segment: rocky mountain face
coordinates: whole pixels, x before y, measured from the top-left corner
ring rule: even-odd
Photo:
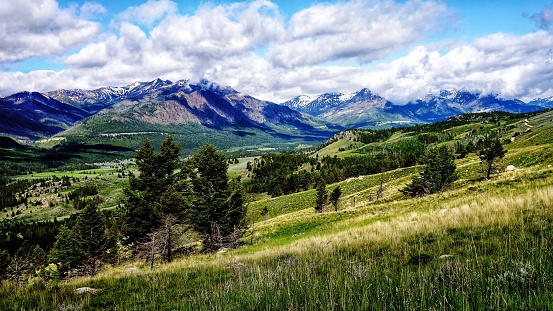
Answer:
[[[146,131],[150,125],[158,131],[165,126],[177,126],[191,123],[215,129],[226,127],[232,127],[238,130],[253,128],[277,135],[282,131],[296,135],[321,135],[325,137],[332,135],[320,129],[323,124],[306,115],[287,107],[264,101],[240,93],[229,87],[224,87],[204,80],[197,84],[192,84],[185,80],[174,82],[157,79],[150,82],[139,82],[123,87],[107,87],[94,90],[61,90],[45,93],[20,93],[1,99],[0,116],[2,120],[0,131],[6,134],[33,139],[53,135],[74,126],[78,122],[77,127],[83,124],[94,124],[95,134],[125,132],[131,128],[135,131],[137,122],[141,124],[142,129]]]
[[[242,94],[231,88],[217,85],[205,80],[197,84],[191,84],[185,80],[174,82],[158,80],[146,83],[137,83],[122,89],[124,91],[115,96],[104,90],[98,90],[89,102],[89,108],[99,105],[107,105],[97,114],[117,119],[136,119],[144,122],[163,125],[193,123],[215,128],[229,126],[263,128],[280,125],[303,126],[309,127],[310,121],[308,117],[294,110],[270,102],[259,100],[247,95]],[[104,100],[93,101],[101,96],[109,97],[109,106]]]
[[[388,112],[388,107],[393,107],[393,103],[365,88],[358,92],[348,94],[336,93],[327,93],[317,96],[300,96],[281,104],[321,119],[325,121],[347,127],[353,127],[376,126],[384,122],[390,123],[391,122],[402,124],[403,123],[408,124],[419,120],[412,120],[412,118],[406,118],[400,113]]]
[[[504,99],[492,94],[483,95],[466,91],[444,90],[437,95],[429,95],[405,105],[397,105],[373,93],[366,88],[358,92],[349,94],[335,93],[329,93],[316,96],[300,96],[282,104],[326,121],[346,127],[352,127],[409,124],[434,122],[444,120],[452,116],[465,113],[483,112],[497,110],[516,113],[530,112],[553,107],[553,98],[545,99],[539,99],[526,103],[517,99]]]
[[[436,95],[430,95],[404,105],[397,105],[367,89],[348,94],[328,93],[316,96],[299,96],[280,105],[251,97],[226,86],[221,86],[205,80],[195,83],[184,80],[175,82],[158,79],[148,82],[139,82],[123,87],[105,87],[94,90],[59,90],[45,93],[23,92],[0,99],[0,133],[33,140],[54,135],[63,131],[74,132],[88,124],[88,131],[98,135],[150,130],[159,132],[171,127],[193,124],[216,130],[230,127],[241,133],[246,129],[252,129],[283,138],[309,136],[323,138],[344,127],[355,127],[403,125],[440,121],[459,114],[497,110],[517,113],[534,111],[553,107],[553,98],[537,99],[527,103],[517,99],[501,99],[497,95],[472,93],[464,91],[445,90]]]
[[[51,136],[68,128],[78,121],[86,117],[91,116],[89,112],[46,96],[42,94],[34,92],[21,92],[4,98],[0,98],[0,133],[2,133],[17,137],[35,139],[46,136]]]

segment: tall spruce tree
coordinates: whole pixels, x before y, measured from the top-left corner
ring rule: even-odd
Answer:
[[[82,263],[84,259],[83,252],[80,247],[81,245],[74,236],[73,231],[64,225],[60,227],[53,247],[50,253],[49,262],[56,264],[60,272],[64,273],[70,269]]]
[[[170,135],[165,138],[160,147],[161,153],[156,153],[150,140],[146,139],[141,147],[136,151],[135,157],[139,172],[139,176],[129,175],[129,187],[124,190],[125,196],[125,202],[123,210],[123,218],[122,231],[129,238],[129,242],[136,241],[142,239],[150,232],[159,225],[161,214],[157,207],[163,193],[165,193],[169,187],[175,184],[177,176],[175,172],[179,164],[180,145],[174,142],[174,138]]]
[[[190,173],[193,190],[193,197],[192,206],[190,212],[190,217],[193,227],[201,234],[210,236],[216,233],[214,231],[216,227],[222,235],[227,235],[237,226],[241,226],[245,215],[244,201],[241,188],[239,182],[233,181],[229,182],[229,178],[227,173],[228,167],[228,163],[223,153],[218,151],[216,147],[207,143],[199,149],[189,162],[191,166]]]
[[[411,196],[412,197],[421,197],[429,194],[438,192],[443,190],[457,179],[456,166],[454,161],[454,157],[447,146],[441,146],[441,147],[430,149],[425,155],[422,162],[425,166],[423,172],[418,176],[413,177],[412,181],[405,188],[400,190],[403,193]]]
[[[488,139],[484,140],[479,149],[478,154],[482,162],[482,163],[486,165],[486,179],[489,179],[493,168],[494,161],[505,156],[506,151],[504,149],[498,136],[494,139]]]
[[[79,249],[82,251],[82,255],[86,258],[92,258],[101,256],[106,249],[107,245],[107,240],[105,223],[101,215],[95,202],[90,202],[84,209],[80,211],[77,217],[77,220],[73,228],[73,235],[79,245]]]
[[[338,211],[338,206],[339,200],[341,196],[342,192],[341,193],[341,189],[338,185],[338,187],[334,188],[329,197],[330,202],[331,202],[335,209],[335,211]]]
[[[328,202],[328,197],[329,199],[328,193],[326,189],[326,184],[323,178],[321,177],[317,179],[316,194],[317,196],[315,210],[320,213],[322,213],[324,209]]]

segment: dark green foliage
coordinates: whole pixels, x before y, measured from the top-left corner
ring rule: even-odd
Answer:
[[[0,178],[0,209],[8,207],[14,207],[21,204],[25,203],[26,199],[20,196],[16,197],[18,195],[23,193],[23,192],[34,184],[45,183],[49,181],[48,179],[26,180],[25,179],[17,180],[2,178]]]
[[[183,217],[184,213],[189,207],[188,201],[184,197],[181,193],[177,191],[173,185],[170,185],[166,191],[161,195],[158,210],[162,214],[171,214],[181,218]]]
[[[96,185],[92,184],[88,184],[80,187],[74,190],[69,192],[68,196],[69,200],[72,200],[79,197],[84,197],[98,194],[98,190]]]
[[[110,254],[106,251],[114,246],[114,240],[106,226],[106,222],[103,215],[98,209],[97,204],[91,203],[78,213],[75,225],[70,229],[64,225],[60,229],[50,255],[49,262],[56,264],[59,270],[62,274],[66,273],[69,269],[80,267],[88,261],[91,263],[91,273],[95,273],[95,261],[100,260],[105,261],[109,259]]]
[[[326,189],[326,184],[322,178],[317,179],[316,194],[317,196],[315,210],[320,213],[322,213],[324,209],[328,202],[328,193]]]
[[[228,162],[224,154],[218,151],[216,147],[208,144],[201,147],[195,155],[178,172],[180,147],[174,142],[172,137],[168,136],[161,145],[161,153],[156,153],[153,146],[149,140],[144,141],[143,147],[138,149],[135,157],[140,173],[136,178],[133,174],[129,178],[129,188],[125,189],[126,198],[123,213],[122,230],[129,242],[144,240],[147,234],[156,231],[165,230],[166,244],[171,245],[170,234],[172,226],[179,222],[188,224],[198,232],[211,239],[215,232],[220,235],[225,236],[234,231],[236,227],[242,226],[245,213],[244,201],[240,181],[236,180],[230,182],[227,174]],[[166,259],[171,260],[171,250],[167,249]]]
[[[0,278],[9,278],[15,280],[24,280],[30,276],[33,276],[36,271],[44,267],[47,261],[47,256],[44,250],[39,246],[30,244],[26,240],[11,258],[7,252],[0,253],[0,257],[4,257],[1,258],[9,261],[5,263],[0,263],[0,270],[5,271],[0,276]]]
[[[11,176],[27,174],[35,172],[41,172],[61,168],[68,170],[76,170],[89,169],[96,166],[88,163],[95,163],[111,161],[118,159],[124,159],[131,156],[132,149],[106,144],[91,144],[85,140],[81,142],[75,142],[68,138],[68,142],[63,143],[51,149],[44,149],[27,146],[21,146],[15,149],[5,149],[0,146],[0,176]]]
[[[212,229],[217,226],[223,235],[227,235],[237,226],[242,226],[245,213],[243,197],[239,181],[233,181],[229,184],[227,172],[228,164],[224,154],[218,151],[216,147],[208,144],[200,148],[190,161],[190,164],[194,173],[190,175],[193,188],[193,207],[190,213],[190,219],[192,224],[197,231],[203,234],[213,234]]]
[[[55,238],[58,233],[59,227],[63,224],[70,224],[75,222],[74,217],[58,222],[48,222],[24,223],[13,221],[6,221],[0,222],[0,249],[5,249],[13,256],[25,241],[30,244],[39,246],[46,251],[49,251],[55,241]]]
[[[342,181],[350,177],[373,174],[402,167],[408,167],[417,164],[417,159],[425,153],[426,145],[415,139],[405,139],[385,146],[374,147],[370,145],[360,150],[361,155],[342,158],[326,156],[320,159],[310,157],[303,153],[293,153],[271,154],[262,156],[260,160],[256,159],[252,165],[252,179],[245,189],[249,192],[266,192],[273,196],[277,196],[312,189],[315,183],[317,175],[324,179],[325,183],[332,183]],[[308,165],[312,167],[310,171],[301,168]]]
[[[478,151],[478,154],[481,160],[486,166],[486,178],[489,179],[493,167],[493,163],[496,159],[503,158],[506,152],[503,147],[498,136],[494,139],[486,139],[482,142]]]
[[[0,249],[0,280],[7,277],[8,268],[12,263],[12,258],[10,254],[7,250],[3,249]]]
[[[456,168],[454,161],[454,157],[446,146],[442,146],[428,151],[423,160],[425,167],[422,173],[418,176],[413,177],[412,182],[399,191],[412,197],[421,197],[430,194],[442,191],[457,179]]]
[[[89,204],[78,214],[76,223],[73,228],[73,234],[77,241],[84,257],[97,257],[101,255],[105,249],[107,239],[105,233],[106,230],[104,221],[98,209],[96,204]]]
[[[91,204],[98,204],[102,202],[102,198],[99,196],[95,196],[91,198],[76,197],[72,202],[75,209],[80,210]]]
[[[85,258],[80,247],[81,243],[77,240],[71,229],[67,228],[66,226],[62,226],[59,230],[59,232],[56,237],[56,241],[50,254],[49,262],[56,264],[58,268],[62,273],[68,271],[72,267],[76,266],[82,262]]]
[[[152,144],[150,140],[145,140],[142,147],[138,149],[135,155],[136,163],[139,169],[140,173],[136,178],[132,173],[129,177],[129,187],[124,190],[125,194],[125,204],[123,212],[123,218],[122,231],[129,238],[129,242],[135,241],[142,238],[159,224],[159,215],[156,205],[159,201],[163,193],[165,193],[169,187],[175,183],[176,179],[175,171],[178,167],[179,161],[180,146],[174,142],[172,136],[167,136],[162,144],[160,153],[155,152]]]
[[[329,197],[330,202],[331,202],[335,209],[335,211],[338,211],[338,206],[339,200],[341,196],[342,192],[341,193],[341,189],[338,185],[338,187],[334,188]]]
[[[279,154],[272,154],[264,155],[259,159],[256,158],[250,166],[249,170],[253,173],[251,182],[248,186],[248,191],[257,193],[266,192],[274,197],[295,192],[299,189],[308,190],[313,182],[311,174],[306,174],[309,172],[298,172],[299,168],[305,163],[309,163],[316,166],[316,160],[309,157],[307,154],[298,152],[286,152]]]

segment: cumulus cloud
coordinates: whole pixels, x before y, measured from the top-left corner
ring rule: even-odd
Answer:
[[[553,43],[553,35],[547,32],[540,31],[522,36],[502,34],[495,34],[478,39],[470,44],[457,47],[442,55],[438,51],[422,46],[414,48],[407,55],[392,62],[372,69],[366,75],[369,87],[399,103],[403,103],[423,96],[428,93],[436,93],[443,89],[458,89],[488,93],[496,93],[506,98],[518,97],[524,99],[530,99],[536,97],[553,95],[552,81],[553,63],[548,61],[548,54]]]
[[[169,14],[148,30],[148,35],[141,28],[129,21],[118,22],[117,33],[106,37],[100,42],[90,44],[74,54],[67,57],[64,63],[72,70],[78,70],[85,76],[101,76],[100,72],[106,77],[101,80],[118,79],[126,75],[133,81],[140,78],[152,79],[162,75],[166,78],[177,79],[187,78],[194,79],[208,78],[216,81],[224,76],[223,69],[241,76],[253,71],[252,65],[263,63],[266,70],[268,63],[257,56],[255,51],[265,48],[284,32],[284,23],[277,6],[270,1],[254,1],[217,6],[207,5],[201,6],[193,16],[173,14]]]
[[[259,47],[264,47],[283,31],[283,23],[277,8],[273,3],[266,1],[258,1],[249,3],[238,3],[230,5],[218,6],[204,5],[192,16],[173,16],[166,19],[151,31],[152,41],[158,49],[174,51],[175,55],[193,55],[200,56],[205,59],[210,58],[220,58],[249,52]]]
[[[129,9],[115,19],[114,27],[95,41],[64,57],[65,71],[34,71],[27,74],[7,72],[0,73],[0,94],[9,95],[24,85],[25,90],[47,91],[62,88],[80,88],[89,89],[109,85],[117,86],[160,78],[173,80],[188,79],[195,81],[206,78],[262,99],[281,102],[301,94],[319,94],[325,92],[354,92],[366,87],[400,105],[443,89],[458,89],[500,94],[505,97],[531,98],[553,96],[553,32],[537,31],[523,36],[499,33],[476,39],[470,43],[453,41],[423,44],[428,37],[442,28],[444,20],[449,21],[451,15],[444,3],[431,1],[342,1],[332,4],[317,4],[286,19],[282,16],[277,5],[268,0],[221,5],[205,4],[192,15],[181,15],[172,1],[149,1],[140,6]],[[356,64],[380,60],[403,48],[407,54],[393,61],[361,66]],[[74,15],[54,7],[51,14],[45,8],[42,16],[55,16],[63,13],[79,21]],[[91,6],[87,10],[101,15],[102,9]],[[143,16],[147,8],[152,8],[152,18]],[[346,59],[351,66],[336,65]],[[44,21],[35,20],[38,25],[44,25]]]
[[[305,65],[314,65],[330,61],[345,59],[355,59],[362,62],[369,62],[381,59],[441,28],[441,22],[451,16],[444,4],[440,2],[409,1],[405,3],[397,3],[390,1],[368,1],[358,0],[355,1],[316,5],[295,14],[290,21],[285,38],[279,44],[272,47],[269,53],[270,58],[278,65],[287,68]]]
[[[18,1],[3,1],[0,7],[0,63],[19,61],[34,57],[60,55],[71,49],[79,46],[88,42],[97,35],[101,24],[77,17],[72,9],[60,9],[57,2],[53,0],[20,0]],[[97,5],[96,12],[100,9]]]
[[[98,16],[104,15],[107,11],[102,5],[96,2],[89,2],[87,1],[82,5],[80,9],[80,13],[79,17],[83,19],[93,19]]]
[[[541,12],[531,15],[530,17],[540,29],[548,30],[552,28],[553,26],[553,3],[544,7],[544,8]]]
[[[119,14],[117,18],[124,21],[137,22],[141,24],[147,25],[151,25],[169,15],[176,13],[178,9],[177,4],[172,1],[164,0],[148,0],[147,2],[139,6],[130,7],[123,12]]]

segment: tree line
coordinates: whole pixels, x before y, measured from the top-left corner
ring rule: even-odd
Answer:
[[[426,149],[426,145],[414,139],[406,139],[396,143],[364,150],[363,154],[342,158],[336,156],[312,157],[302,152],[290,152],[264,155],[247,164],[251,179],[245,186],[246,191],[260,193],[265,192],[274,197],[289,194],[314,188],[318,179],[322,179],[327,184],[342,181],[351,177],[374,174],[399,168],[412,166],[417,164],[419,159]]]
[[[5,248],[0,251],[0,278],[24,279],[25,275],[36,273],[54,279],[77,274],[93,274],[102,263],[115,263],[129,254],[153,262],[160,258],[171,262],[174,253],[191,246],[176,243],[182,240],[182,235],[191,234],[199,237],[201,242],[197,247],[199,251],[212,252],[224,246],[229,247],[238,245],[244,224],[245,208],[240,179],[228,179],[228,162],[224,154],[211,145],[204,145],[189,159],[183,162],[180,158],[180,145],[169,135],[160,145],[160,152],[156,152],[152,142],[146,139],[134,155],[139,173],[128,172],[130,185],[124,189],[125,198],[123,204],[113,211],[100,211],[96,200],[86,200],[78,213],[68,221],[43,224],[39,226],[17,225],[20,231],[24,228],[44,228],[43,232],[48,235],[47,244],[27,235],[19,243],[19,248]],[[81,187],[70,194],[75,200],[86,194],[94,194],[98,191],[93,187]],[[2,241],[10,242],[16,229],[6,228]]]

